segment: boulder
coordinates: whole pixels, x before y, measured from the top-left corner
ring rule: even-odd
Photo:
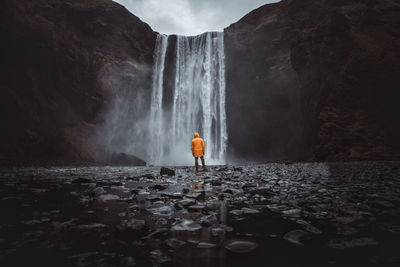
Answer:
[[[164,167],[162,167],[160,171],[160,175],[162,175],[175,176],[175,171],[171,169]]]

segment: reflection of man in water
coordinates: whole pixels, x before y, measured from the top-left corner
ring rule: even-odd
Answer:
[[[195,158],[195,160],[196,174],[198,171],[198,157],[200,157],[202,162],[203,169],[206,170],[205,161],[204,162],[205,145],[203,139],[201,138],[200,137],[198,133],[194,133],[194,138],[191,143],[191,149],[192,153]]]

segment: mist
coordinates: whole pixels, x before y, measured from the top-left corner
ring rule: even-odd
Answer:
[[[151,90],[149,81],[151,78],[151,72],[152,66],[141,64],[132,59],[129,59],[119,65],[110,65],[104,68],[99,75],[99,79],[103,87],[107,88],[112,96],[107,109],[104,114],[104,122],[97,136],[97,143],[103,148],[100,157],[109,155],[113,153],[124,153],[136,156],[143,159],[148,159],[148,145],[151,141],[149,138],[149,115],[148,111]]]

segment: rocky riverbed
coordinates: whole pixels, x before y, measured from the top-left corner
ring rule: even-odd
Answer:
[[[0,168],[1,215],[0,220],[0,266],[400,266],[400,162],[355,162],[351,163],[308,163],[248,165],[244,166],[213,166],[195,176],[192,167],[173,167],[174,173],[160,175],[160,167],[56,167]]]

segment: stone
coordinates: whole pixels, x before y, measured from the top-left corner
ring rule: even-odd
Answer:
[[[183,220],[183,221],[175,225],[170,229],[173,231],[197,231],[201,229],[202,227],[201,225],[197,223],[190,220]]]
[[[148,211],[155,215],[164,216],[170,216],[172,213],[173,212],[173,208],[171,206],[167,205],[163,205],[163,206],[156,207],[152,207],[147,209]]]
[[[143,175],[142,176],[142,177],[150,179],[154,179],[154,175],[152,174],[145,174]]]
[[[136,266],[136,262],[134,258],[129,256],[122,258],[121,261],[120,261],[123,266]]]
[[[297,220],[296,223],[297,223],[303,227],[303,229],[313,234],[322,234],[322,233],[318,228],[307,222],[303,220]]]
[[[243,210],[232,210],[228,213],[235,215],[235,216],[239,216],[243,214]]]
[[[87,178],[83,178],[79,177],[79,178],[73,180],[72,183],[91,183],[91,180]]]
[[[104,202],[113,200],[117,200],[121,198],[120,197],[116,195],[112,194],[104,194],[102,195],[101,195],[97,198],[101,201]]]
[[[209,243],[205,242],[199,242],[197,246],[199,248],[203,248],[205,249],[212,248],[216,247],[216,244]]]
[[[294,245],[299,246],[303,246],[305,245],[301,242],[304,236],[306,236],[308,233],[302,230],[298,229],[294,230],[293,230],[287,233],[283,236],[283,239],[289,242]]]
[[[241,209],[241,211],[245,214],[256,214],[261,212],[255,209],[249,208],[244,207],[244,208]]]
[[[186,207],[187,206],[194,205],[195,203],[195,201],[191,199],[184,199],[179,202],[182,206]]]
[[[98,181],[96,184],[96,186],[122,186],[123,184],[122,182],[118,181]]]
[[[138,220],[133,218],[129,220],[124,220],[119,223],[116,227],[117,232],[117,236],[123,239],[135,239],[146,234],[147,230],[146,225],[144,220]]]
[[[93,190],[93,191],[96,195],[100,195],[105,193],[106,192],[103,187],[98,187]]]
[[[152,186],[149,188],[156,190],[161,191],[166,189],[167,187],[163,185],[158,184],[153,186]]]
[[[254,242],[248,241],[234,240],[236,241],[232,241],[227,245],[225,247],[226,249],[232,252],[239,253],[246,253],[250,252],[254,250],[258,247],[258,244]]]
[[[175,176],[175,171],[171,169],[164,167],[162,167],[160,171],[160,175],[162,175]]]
[[[201,212],[204,208],[205,210],[205,206],[203,205],[190,205],[192,206],[188,206],[187,208],[189,212]]]
[[[341,250],[354,248],[370,246],[375,246],[378,244],[375,239],[374,239],[370,237],[360,237],[362,238],[348,239],[334,239],[329,241],[328,243],[328,247]]]
[[[187,243],[184,241],[173,238],[171,238],[166,240],[166,244],[173,249],[177,249],[185,245]]]

